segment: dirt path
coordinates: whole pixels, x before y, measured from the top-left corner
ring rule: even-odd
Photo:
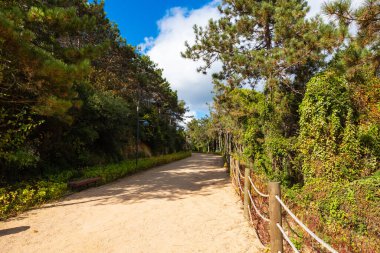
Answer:
[[[211,155],[194,154],[191,158],[176,162],[127,177],[113,183],[74,194],[60,201],[26,213],[9,221],[0,223],[0,252],[30,253],[35,252],[132,252],[145,252],[149,253],[162,252],[264,252],[253,230],[244,219],[238,197],[234,193],[219,157]]]

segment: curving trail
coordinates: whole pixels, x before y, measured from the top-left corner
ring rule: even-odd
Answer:
[[[240,201],[232,188],[225,170],[222,166],[220,157],[214,155],[194,154],[192,157],[127,177],[103,186],[86,190],[72,195],[59,201],[25,213],[13,219],[0,223],[0,252],[30,253],[35,252],[124,252],[145,252],[143,253],[168,252],[264,252],[263,247],[257,238],[254,231],[243,218]]]

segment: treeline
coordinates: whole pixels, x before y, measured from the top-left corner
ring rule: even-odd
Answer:
[[[182,150],[185,142],[183,131],[179,124],[186,110],[183,102],[178,100],[176,92],[171,90],[168,82],[163,78],[161,70],[146,56],[142,55],[122,38],[116,25],[107,19],[104,9],[104,2],[81,0],[56,0],[52,1],[36,0],[1,0],[0,5],[0,184],[22,180],[65,169],[116,162],[135,155],[136,131],[139,123],[140,136],[139,147],[139,155],[160,155]]]
[[[209,117],[191,121],[188,125],[188,136],[195,150],[222,151],[226,156],[233,154],[253,161],[255,173],[260,173],[270,180],[280,180],[285,190],[285,197],[295,205],[296,212],[341,252],[379,252],[380,174],[379,170],[380,152],[380,4],[379,0],[367,0],[357,9],[352,8],[349,1],[340,0],[327,3],[322,7],[330,22],[319,16],[307,18],[308,8],[306,0],[281,1],[223,0],[219,7],[221,19],[211,20],[207,26],[194,28],[196,39],[193,45],[188,44],[183,56],[192,60],[205,62],[198,70],[205,73],[214,62],[220,62],[224,65],[221,72],[213,73],[214,83],[214,102]],[[300,245],[309,239],[301,233],[291,239]],[[262,91],[257,91],[257,86],[263,86]]]

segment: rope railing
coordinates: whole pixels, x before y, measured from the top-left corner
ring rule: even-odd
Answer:
[[[259,191],[257,187],[256,187],[252,181],[252,180],[250,176],[248,178],[251,184],[251,185],[256,192],[256,193],[265,198],[266,198],[270,196],[267,194],[265,194]]]
[[[239,179],[238,180],[238,185],[241,192],[241,194],[243,194],[243,190]]]
[[[245,178],[244,177],[241,173],[240,169],[237,169],[239,174],[241,178]]]
[[[233,172],[232,176],[235,182],[236,180],[237,181],[237,185],[240,190],[239,195],[244,193],[243,187],[241,185],[239,176],[242,178],[244,178],[242,174],[241,173],[240,169],[236,167],[237,168],[233,168]],[[269,222],[270,220],[261,213],[253,200],[251,193],[249,191],[247,192],[250,200],[250,202],[253,208],[259,217],[265,221],[265,222]],[[252,215],[250,210],[248,208],[249,214],[249,216],[252,220]],[[260,193],[265,196],[265,194],[263,194],[259,191],[257,190],[260,195]],[[253,185],[252,181],[248,175],[248,177]],[[235,172],[237,171],[238,173]],[[236,181],[235,183],[236,186]]]
[[[243,193],[243,189],[240,182],[239,175],[240,174],[234,173],[233,172],[232,176],[234,180],[234,181],[237,181],[237,185],[236,182],[235,182],[235,186],[236,185],[239,190],[240,188],[240,192],[237,193],[240,195],[244,194]]]
[[[252,214],[250,208],[248,209],[250,222],[253,224]]]
[[[247,168],[243,177],[239,167],[232,166],[231,175],[235,185],[237,180],[238,191],[240,189],[239,193],[242,197],[246,192],[249,198],[244,197],[244,208],[246,217],[253,223],[251,208],[248,206],[252,206],[258,216],[264,221],[270,223],[271,236],[271,252],[279,253],[283,252],[282,239],[287,242],[294,252],[299,253],[299,252],[281,225],[282,216],[281,207],[289,214],[296,223],[300,226],[314,239],[322,246],[330,252],[333,253],[339,253],[314,233],[296,217],[292,211],[286,206],[279,196],[281,191],[279,183],[270,183],[268,187],[269,194],[262,193],[255,185],[250,175],[250,170]],[[251,186],[258,195],[265,198],[269,198],[269,209],[273,211],[269,211],[269,218],[264,216],[256,205],[253,199],[249,185]],[[277,185],[277,193],[271,188],[273,184]],[[242,187],[240,178],[246,178],[243,187]],[[277,213],[277,218],[273,213],[274,208]],[[233,161],[230,165],[234,165]],[[278,201],[278,205],[274,203]],[[272,237],[277,237],[276,240]]]
[[[276,225],[282,234],[284,239],[286,240],[293,250],[294,252],[299,253],[298,249],[297,249],[288,236],[284,230],[279,223],[276,223]]]
[[[237,177],[238,185],[241,191],[241,194],[243,194],[243,188],[242,188],[239,176],[239,172],[237,175]],[[240,170],[238,169],[237,169],[238,171]]]
[[[239,194],[240,196],[241,192],[243,192],[241,185],[236,183],[236,181],[240,181],[235,177],[237,176],[232,175],[232,176],[234,183],[235,186],[238,194]],[[240,192],[239,190],[240,188]]]
[[[254,202],[251,194],[250,193],[249,191],[248,194],[252,205],[258,216],[264,220],[264,221],[269,222],[270,220],[260,213],[260,212],[256,206]]]
[[[338,251],[337,251],[330,246],[330,245],[325,242],[314,233],[305,225],[304,225],[284,203],[279,196],[276,195],[275,197],[277,200],[281,205],[299,226],[300,226],[312,237],[317,241],[324,247],[328,250],[333,253],[338,253]]]

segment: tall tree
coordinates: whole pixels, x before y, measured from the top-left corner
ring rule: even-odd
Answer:
[[[254,87],[260,84],[264,84],[264,92],[266,99],[263,131],[265,135],[265,151],[271,162],[268,167],[281,171],[291,167],[291,163],[294,156],[293,148],[299,127],[298,122],[299,118],[298,107],[302,100],[307,81],[318,71],[326,65],[326,59],[340,44],[342,39],[332,25],[325,24],[320,17],[306,18],[309,8],[305,0],[269,0],[259,1],[237,0],[223,0],[219,8],[222,17],[218,20],[210,20],[206,27],[194,27],[195,37],[195,45],[186,44],[187,48],[182,56],[196,61],[200,60],[206,63],[197,70],[205,72],[214,62],[219,61],[223,64],[222,72],[214,73],[214,81],[216,90],[220,93],[229,94],[231,90],[241,87],[248,83]]]
[[[104,10],[104,2],[80,0],[71,1],[65,0],[47,1],[24,0],[20,1],[6,0],[0,2],[0,179],[0,183],[15,179],[26,178],[40,174],[42,169],[65,168],[117,161],[128,157],[135,153],[136,135],[136,128],[141,127],[140,146],[145,148],[147,154],[160,154],[182,150],[184,143],[183,129],[179,125],[186,110],[184,102],[179,100],[175,91],[171,90],[170,85],[162,76],[162,71],[146,56],[140,54],[122,38],[118,29],[107,17]],[[137,105],[140,110],[136,113]]]

